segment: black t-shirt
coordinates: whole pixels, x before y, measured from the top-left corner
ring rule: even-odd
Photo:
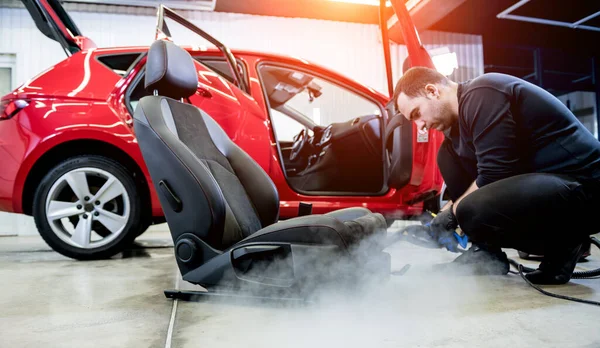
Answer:
[[[449,135],[455,150],[464,162],[465,167],[477,168],[476,184],[480,187],[511,176],[532,172],[566,174],[583,181],[592,180],[600,180],[600,143],[557,98],[539,87],[520,79],[504,74],[490,73],[460,84],[458,90],[459,114],[458,125],[454,125]]]

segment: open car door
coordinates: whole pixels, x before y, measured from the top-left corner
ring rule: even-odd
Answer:
[[[263,111],[251,96],[248,77],[244,66],[224,44],[170,8],[160,4],[157,10],[157,19],[154,39],[170,41],[188,51],[194,60],[197,72],[198,82],[197,91],[186,100],[211,116],[226,132],[241,147],[264,168],[270,168],[270,141],[262,135],[256,135],[255,132],[266,132],[262,119]],[[109,99],[109,103],[113,109],[117,110],[129,124],[138,101],[143,97],[152,94],[144,87],[144,81],[147,52],[144,52],[116,85]],[[215,46],[218,50],[209,49],[206,42]],[[211,57],[208,62],[202,58]],[[243,137],[240,130],[244,126]]]
[[[47,37],[60,43],[67,54],[70,55],[85,49],[96,48],[96,44],[88,38],[82,35],[80,31],[58,0],[21,0],[30,14],[39,30]]]
[[[387,1],[391,1],[393,9],[398,21],[390,25],[395,26],[398,25],[408,52],[408,65],[405,66],[406,69],[415,66],[421,66],[436,69],[428,52],[424,48],[406,5],[405,0],[380,0],[380,11],[379,15],[381,32],[383,41],[384,55],[389,96],[393,97],[393,81],[391,60],[390,53],[390,43],[389,34],[390,26],[389,19],[385,10]]]
[[[172,42],[186,49],[194,59],[198,75],[198,89],[196,93],[188,98],[188,102],[202,109],[218,122],[226,118],[228,122],[241,113],[243,108],[248,107],[249,83],[247,75],[234,56],[226,46],[208,33],[204,31],[176,12],[161,4],[157,9],[157,24],[155,30],[155,40],[164,40]],[[129,125],[138,101],[143,97],[151,94],[144,86],[145,67],[147,58],[147,51],[144,51],[130,66],[111,94],[109,103],[113,109],[118,111]],[[188,37],[183,36],[187,43],[183,44],[173,37],[181,34],[182,27],[188,35],[188,30],[194,34],[190,43]],[[213,45],[217,48],[220,55],[198,43],[196,35]],[[225,127],[228,132],[234,133],[237,125],[233,123]],[[200,58],[205,56],[212,58],[213,62],[218,61],[219,65],[208,63]],[[253,103],[253,108],[260,112],[258,106]],[[248,94],[243,98],[239,98],[244,92]],[[205,51],[211,52],[210,56],[206,56]]]
[[[416,126],[398,113],[393,96],[393,88],[392,70],[390,54],[389,19],[386,15],[385,6],[386,0],[380,0],[380,26],[382,37],[389,95],[391,100],[385,109],[389,116],[384,139],[386,145],[388,166],[387,179],[388,187],[400,189],[410,185],[414,188],[407,190],[407,203],[412,204],[429,199],[441,191],[443,180],[437,166],[437,152],[444,138],[443,133],[430,129],[426,135],[417,134]],[[420,39],[404,0],[391,0],[391,4],[398,19],[393,25],[398,25],[408,52],[407,64],[403,64],[405,70],[411,67],[420,66],[436,69],[432,59],[424,47]]]
[[[244,91],[248,92],[248,84],[244,77],[243,71],[238,66],[235,58],[229,48],[212,36],[196,26],[174,11],[167,7],[161,4],[159,7],[157,17],[157,25],[155,37],[155,40],[164,39],[171,40],[172,35],[164,18],[169,18],[213,44],[221,51],[232,72],[233,82],[237,87]]]

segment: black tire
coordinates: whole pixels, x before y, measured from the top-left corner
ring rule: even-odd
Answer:
[[[41,236],[52,249],[67,257],[80,260],[92,260],[109,258],[122,251],[130,245],[136,237],[142,233],[149,226],[144,221],[143,205],[131,172],[118,162],[99,155],[83,155],[69,158],[58,164],[46,174],[35,191],[33,203],[33,216],[38,230]],[[72,245],[59,238],[48,222],[46,210],[46,201],[54,183],[64,175],[74,170],[87,167],[97,168],[112,174],[123,186],[128,197],[130,207],[128,219],[120,233],[115,239],[104,245],[97,247],[84,248]],[[100,236],[103,232],[97,232]]]
[[[391,218],[386,218],[387,229],[388,228],[390,228],[397,219]]]
[[[423,209],[425,211],[429,211],[429,212],[437,214],[441,208],[439,203],[440,199],[440,195],[436,195],[436,196],[425,201],[424,200]]]
[[[445,184],[442,187],[442,191],[434,197],[429,199],[424,202],[424,210],[428,211],[432,213],[437,214],[440,210],[450,199],[450,197]]]
[[[136,238],[142,235],[152,224],[150,219],[143,219],[144,222],[140,224],[139,232],[138,233],[136,237]]]

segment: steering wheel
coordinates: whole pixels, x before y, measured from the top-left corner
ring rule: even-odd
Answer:
[[[294,140],[290,154],[290,161],[295,161],[305,146],[307,141],[308,136],[307,134],[307,130],[308,129],[304,128],[295,136],[293,140]]]

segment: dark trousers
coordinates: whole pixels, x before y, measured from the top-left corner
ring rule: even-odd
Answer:
[[[580,243],[590,235],[600,232],[600,185],[597,180],[584,183],[565,175],[532,173],[510,177],[487,185],[470,194],[459,203],[456,215],[461,228],[473,243],[504,248],[512,248],[533,254],[551,253],[555,250]],[[453,201],[459,198],[475,180],[477,173],[476,167],[464,165],[453,149],[449,140],[445,140],[440,149],[437,160],[449,194]]]

